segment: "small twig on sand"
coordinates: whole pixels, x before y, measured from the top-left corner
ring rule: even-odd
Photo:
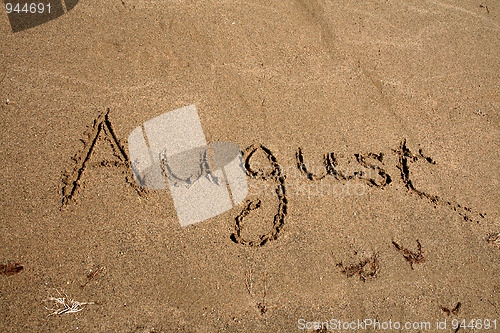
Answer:
[[[486,239],[487,242],[495,245],[500,248],[500,232],[498,232],[496,233],[490,234]]]
[[[66,294],[62,293],[56,289],[57,293],[59,297],[53,297],[49,295],[49,297],[43,301],[45,302],[49,302],[53,304],[54,308],[44,307],[51,312],[48,316],[61,315],[67,313],[75,313],[84,310],[82,306],[91,304],[95,304],[95,302],[79,302],[69,298]]]
[[[98,265],[94,267],[90,269],[90,270],[86,275],[86,277],[87,281],[83,284],[81,285],[81,289],[82,288],[86,287],[89,283],[99,275],[102,275],[103,271],[104,273],[105,267],[103,266]]]
[[[268,289],[267,280],[267,272],[264,277],[263,285],[264,291],[263,289],[263,294],[262,301],[258,303],[257,302],[257,307],[261,313],[261,315],[263,315],[267,312],[268,308],[267,304],[266,306],[267,287]]]
[[[253,268],[251,267],[246,274],[245,285],[250,296],[253,296]]]

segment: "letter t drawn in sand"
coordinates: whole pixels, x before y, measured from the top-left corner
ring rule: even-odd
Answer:
[[[410,178],[410,170],[409,168],[410,162],[415,162],[423,158],[428,163],[435,166],[436,162],[430,157],[424,156],[421,149],[419,150],[418,154],[413,154],[406,145],[406,139],[403,138],[398,149],[393,150],[399,157],[397,167],[400,171],[402,181],[409,192],[418,195],[421,199],[426,199],[436,206],[441,205],[452,209],[456,212],[466,221],[474,221],[479,223],[479,218],[485,219],[485,214],[483,213],[474,212],[472,209],[451,201],[446,200],[436,195],[432,195],[416,188]]]

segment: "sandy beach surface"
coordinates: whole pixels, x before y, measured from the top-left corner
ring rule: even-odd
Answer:
[[[0,332],[458,332],[488,332],[500,332],[500,158],[500,4],[492,0],[357,1],[293,0],[275,1],[83,0],[61,17],[14,33],[3,6],[0,18],[0,205]],[[134,128],[163,113],[195,103],[207,142],[231,142],[242,148],[249,188],[247,198],[236,207],[204,221],[181,228],[170,190],[140,189],[133,180],[127,138]]]

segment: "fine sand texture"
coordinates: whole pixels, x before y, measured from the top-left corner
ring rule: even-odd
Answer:
[[[466,323],[458,332],[472,332],[481,323],[486,332],[500,332],[500,185],[500,3],[492,0],[355,1],[339,0],[228,1],[152,0],[80,0],[74,8],[54,20],[14,33],[3,7],[0,16],[0,243],[0,332],[378,332],[384,329],[357,323],[379,322],[387,332],[456,332],[456,323]],[[207,142],[231,142],[241,147],[249,185],[247,199],[236,207],[205,221],[181,228],[170,191],[139,188],[133,180],[127,138],[134,128],[163,113],[195,103]],[[338,321],[357,324],[338,331]]]

